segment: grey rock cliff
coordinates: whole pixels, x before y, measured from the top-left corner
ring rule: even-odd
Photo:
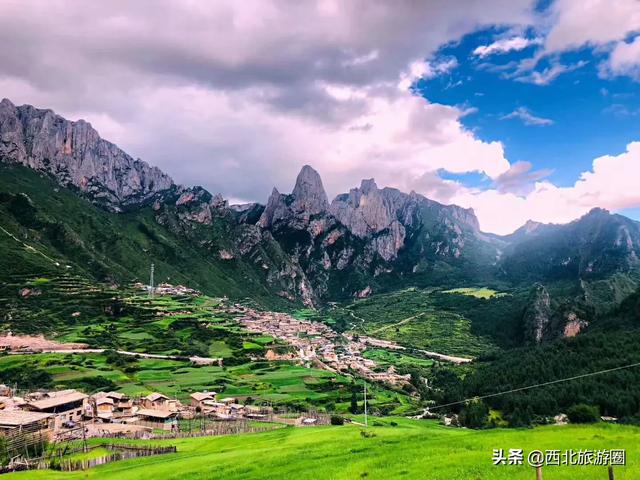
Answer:
[[[266,206],[258,223],[262,228],[269,228],[280,222],[286,222],[291,227],[301,229],[308,225],[312,216],[321,214],[327,211],[329,206],[328,200],[319,173],[306,164],[297,176],[296,183],[292,193],[288,195],[282,194],[275,188],[269,198]]]
[[[462,227],[479,233],[478,223],[473,211],[454,206],[446,206],[430,200],[414,192],[407,194],[393,188],[379,189],[373,179],[362,180],[361,186],[350,190],[348,194],[338,195],[331,204],[330,212],[357,237],[370,239],[376,251],[387,261],[394,260],[403,246],[410,230],[415,230],[425,223],[427,216],[431,217],[441,225],[451,229],[457,236],[462,232]]]
[[[328,199],[319,173],[310,166],[304,165],[299,174],[292,194],[293,200],[292,209],[296,212],[300,213],[304,212],[307,216],[316,215],[324,212],[328,209],[329,205]]]
[[[411,225],[413,212],[408,200],[409,196],[395,189],[387,188],[380,190],[372,178],[361,182],[360,188],[351,189],[349,194],[338,195],[331,204],[330,212],[355,235],[361,238],[373,237],[372,242],[376,251],[387,261],[395,258],[399,249],[403,246],[406,233],[405,226]]]
[[[545,337],[549,334],[552,319],[551,298],[546,288],[542,284],[535,285],[530,297],[530,301],[524,313],[523,320],[525,335],[525,339],[530,342],[538,344],[542,342]]]
[[[170,189],[173,185],[172,179],[160,170],[130,156],[113,144],[101,138],[89,123],[82,120],[74,122],[65,119],[50,110],[37,109],[29,105],[17,107],[5,98],[0,104],[0,161],[18,163],[54,176],[60,184],[77,188],[93,200],[116,212],[128,206],[148,201],[160,192]]]

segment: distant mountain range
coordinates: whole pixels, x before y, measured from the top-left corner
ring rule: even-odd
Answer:
[[[303,167],[290,194],[283,194],[274,189],[266,204],[229,205],[220,195],[213,195],[202,188],[177,186],[164,172],[132,157],[99,136],[87,121],[70,122],[52,112],[27,105],[16,107],[7,98],[0,103],[0,159],[3,163],[0,187],[0,225],[10,234],[27,244],[38,244],[51,256],[99,280],[122,282],[144,278],[149,263],[156,262],[160,276],[178,278],[210,293],[253,298],[268,304],[301,303],[311,306],[408,286],[435,286],[488,285],[532,288],[532,300],[528,315],[532,342],[561,333],[574,334],[594,316],[616,308],[640,286],[640,223],[598,208],[567,225],[543,225],[531,221],[509,236],[482,233],[473,210],[436,202],[419,194],[378,187],[373,179],[363,180],[361,185],[329,202],[319,174],[309,166]],[[18,255],[24,264],[19,267],[4,257],[1,266],[35,271],[41,263],[14,248],[3,248],[0,255]],[[3,246],[18,240],[3,238]]]

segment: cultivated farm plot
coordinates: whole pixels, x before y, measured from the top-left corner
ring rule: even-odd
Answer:
[[[78,388],[88,393],[100,390],[117,390],[134,397],[143,396],[156,391],[188,403],[191,392],[207,390],[219,392],[221,397],[237,397],[241,402],[250,397],[253,401],[291,405],[295,404],[304,409],[316,405],[321,406],[331,403],[339,410],[346,411],[351,397],[351,382],[348,378],[323,370],[308,368],[286,362],[271,363],[255,362],[230,367],[208,366],[193,366],[189,362],[174,360],[140,358],[125,366],[109,364],[103,354],[31,354],[0,357],[0,382],[14,384],[7,375],[25,371],[35,375],[43,374],[50,383],[41,387]],[[387,390],[379,386],[371,386],[369,402],[372,408],[382,407],[398,412],[415,410],[415,406],[405,395]],[[42,377],[33,377],[42,382]],[[23,389],[27,385],[18,385]]]

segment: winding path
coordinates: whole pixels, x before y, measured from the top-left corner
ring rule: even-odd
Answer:
[[[141,358],[156,359],[179,360],[185,360],[187,357],[189,361],[197,364],[204,365],[221,364],[223,360],[222,358],[217,358],[194,356],[189,357],[173,355],[154,354],[146,353],[132,352],[121,350],[114,350],[119,354],[129,356],[133,356]],[[87,348],[85,349],[38,349],[37,352],[30,352],[33,353],[47,353],[70,354],[80,354],[103,353],[109,349],[101,348]],[[14,354],[16,355],[29,353],[25,351],[11,351],[10,354]]]

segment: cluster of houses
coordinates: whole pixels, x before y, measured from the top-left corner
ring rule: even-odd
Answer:
[[[391,342],[373,339],[369,337],[347,336],[337,333],[324,323],[297,319],[285,313],[259,311],[236,304],[230,311],[240,315],[238,320],[249,331],[271,336],[285,342],[293,347],[297,353],[284,358],[268,350],[266,358],[270,360],[295,358],[304,364],[313,365],[335,372],[354,372],[364,378],[394,385],[407,383],[411,376],[398,374],[393,367],[381,372],[375,361],[366,358],[361,354],[368,346],[385,345],[385,348],[401,349],[401,347]]]
[[[195,289],[191,288],[181,285],[174,285],[167,283],[161,283],[153,287],[151,287],[140,282],[134,284],[134,288],[147,291],[153,290],[153,294],[160,295],[194,296],[198,296],[201,295],[201,292]]]
[[[10,435],[16,433],[38,433],[52,439],[89,424],[93,426],[99,425],[123,427],[118,431],[133,431],[133,427],[144,428],[150,431],[155,430],[171,431],[178,430],[178,418],[192,418],[198,415],[205,415],[211,418],[221,420],[235,420],[243,418],[261,419],[272,412],[272,408],[239,404],[236,399],[230,398],[218,399],[216,392],[196,392],[190,395],[190,403],[186,405],[161,393],[152,393],[144,397],[133,399],[121,392],[101,392],[90,396],[76,390],[68,390],[30,393],[22,397],[15,396],[9,387],[0,385],[0,435]]]

